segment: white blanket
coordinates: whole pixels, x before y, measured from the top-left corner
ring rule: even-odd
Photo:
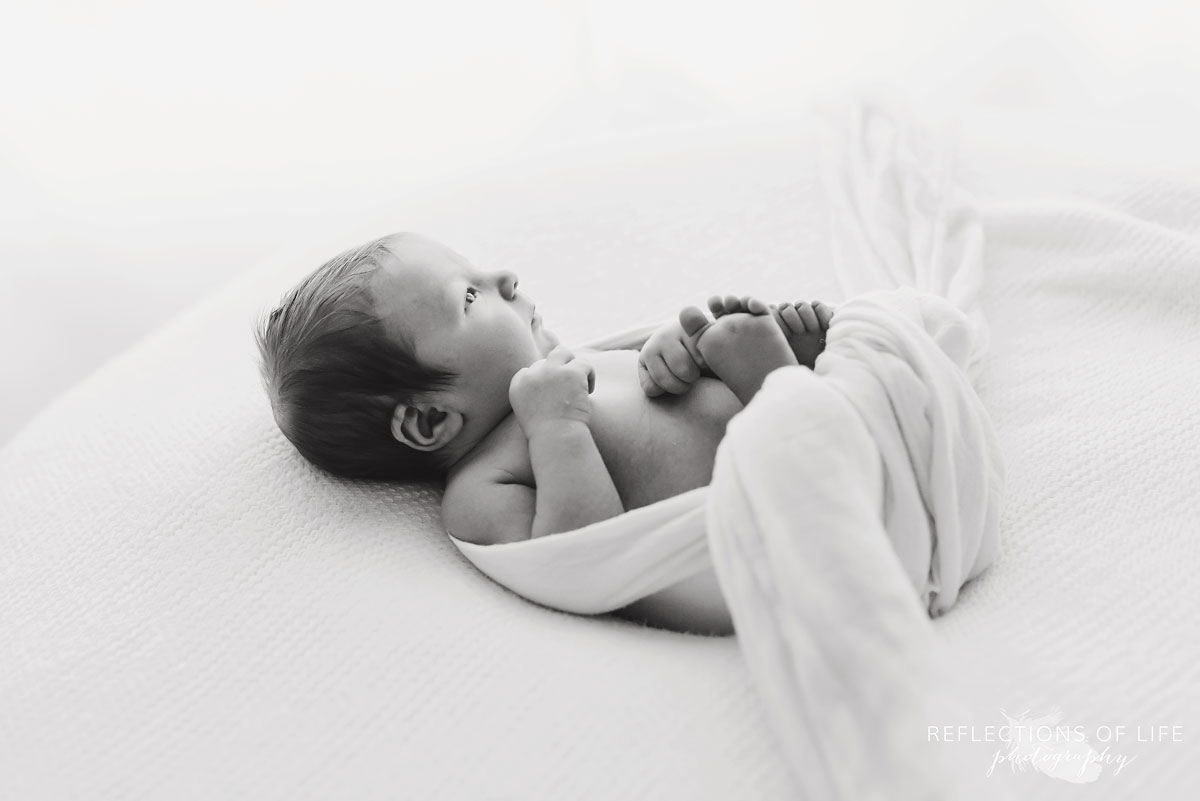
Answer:
[[[927,618],[951,609],[963,584],[990,565],[997,551],[1004,470],[989,416],[969,380],[983,365],[988,338],[976,294],[982,283],[981,225],[969,201],[918,157],[891,119],[873,107],[856,107],[832,133],[851,136],[849,145],[827,150],[828,187],[840,201],[834,224],[852,229],[837,241],[864,243],[865,259],[842,258],[836,266],[843,285],[915,283],[955,298],[962,310],[939,296],[907,288],[861,295],[839,307],[814,374],[798,367],[774,372],[745,411],[733,420],[719,451],[707,507],[708,541],[714,565],[758,693],[795,778],[807,798],[908,799],[974,797],[997,789],[929,745],[928,724],[962,715],[970,708],[961,679],[949,666]]]
[[[880,799],[951,797],[961,777],[928,746],[925,726],[957,708],[959,688],[949,683],[927,614],[948,611],[962,585],[989,565],[996,551],[1003,471],[988,417],[962,371],[968,358],[978,356],[973,323],[942,299],[908,289],[865,295],[840,307],[816,373],[797,367],[774,371],[752,403],[733,421],[719,451],[707,505],[708,541],[713,562],[736,627],[739,644],[796,780],[809,798]]]

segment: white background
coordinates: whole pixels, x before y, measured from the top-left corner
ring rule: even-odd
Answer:
[[[546,0],[311,3],[219,0],[191,5],[136,0],[5,2],[0,47],[0,445],[56,395],[184,308],[308,229],[340,227],[424,180],[549,147],[664,126],[786,114],[813,98],[859,87],[890,89],[917,103],[1063,115],[1077,121],[1081,138],[1108,126],[1133,126],[1187,138],[1200,127],[1200,4],[1178,0],[964,0],[697,3],[654,0]]]

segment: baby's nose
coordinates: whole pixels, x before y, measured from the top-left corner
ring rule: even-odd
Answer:
[[[511,271],[506,270],[499,272],[498,277],[499,290],[502,296],[507,300],[512,301],[516,296],[516,292],[519,280],[517,275]]]

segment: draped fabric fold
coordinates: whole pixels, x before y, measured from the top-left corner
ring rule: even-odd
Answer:
[[[941,659],[929,618],[953,606],[962,585],[988,567],[995,553],[1004,476],[990,423],[963,370],[976,345],[973,322],[943,299],[906,288],[863,295],[841,306],[815,373],[797,366],[772,372],[756,398],[733,420],[719,450],[706,507],[709,550],[748,667],[765,713],[806,798],[943,798],[956,768],[940,764],[925,737],[926,726],[947,719],[961,701]]]

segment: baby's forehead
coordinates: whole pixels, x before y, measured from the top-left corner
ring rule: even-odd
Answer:
[[[385,257],[380,259],[378,269],[370,279],[370,294],[375,314],[383,323],[388,336],[405,343],[409,349],[414,349],[421,333],[437,325],[450,302],[446,282],[457,280],[465,270],[474,269],[460,255],[435,241],[415,234],[392,237],[387,244]]]
[[[423,269],[431,271],[444,271],[450,274],[473,269],[471,263],[461,255],[439,242],[417,234],[396,234],[387,241],[386,249],[391,255],[390,266],[401,269]]]
[[[462,268],[451,251],[430,240],[406,239],[387,244],[377,261],[376,268],[368,278],[369,289],[377,304],[389,301],[403,301],[420,302],[424,294],[437,291],[449,281],[461,274]]]

